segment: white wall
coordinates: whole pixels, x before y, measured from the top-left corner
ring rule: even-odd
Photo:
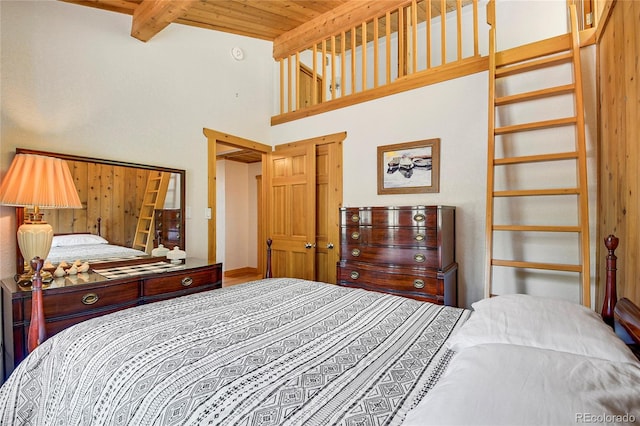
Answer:
[[[264,41],[176,24],[170,25],[146,44],[130,36],[131,16],[55,1],[0,1],[1,32],[1,104],[0,171],[4,174],[17,147],[45,150],[186,169],[187,190],[186,197],[191,216],[186,220],[187,255],[207,258],[205,209],[207,204],[207,143],[201,129],[207,127],[258,140],[269,141],[272,88],[272,44]],[[1,207],[0,212],[0,277],[11,276],[15,270],[15,221],[13,208]],[[240,46],[245,53],[244,61],[235,61],[230,54],[232,46]]]
[[[55,1],[4,1],[0,2],[1,34],[1,109],[0,170],[6,171],[16,146],[182,168],[187,170],[187,204],[192,215],[187,221],[187,254],[206,258],[205,215],[207,192],[206,138],[202,134],[203,126],[251,139],[276,144],[344,131],[348,134],[344,147],[344,205],[448,204],[457,206],[457,259],[460,264],[460,304],[467,305],[483,296],[487,109],[487,73],[481,73],[273,127],[269,125],[274,97],[275,78],[270,43],[176,24],[169,26],[146,44],[129,36],[132,17]],[[378,196],[376,186],[376,146],[424,139],[441,138],[441,185],[439,194]],[[497,5],[498,47],[502,49],[566,32],[565,0],[500,0]],[[4,278],[14,273],[14,216],[12,208],[0,208],[0,272]],[[588,89],[589,114],[595,124],[595,91],[592,83]],[[232,46],[239,46],[245,50],[245,61],[234,61],[229,53]],[[589,74],[585,81],[594,82],[593,49],[587,53]],[[589,152],[592,166],[595,150],[591,142]],[[595,128],[589,125],[590,141],[595,137]]]
[[[487,150],[488,72],[476,74],[296,121],[275,126],[272,130],[272,143],[275,144],[343,131],[348,132],[344,145],[344,206],[432,205],[443,204],[456,206],[456,257],[460,266],[458,276],[460,305],[467,306],[483,297],[485,235]],[[440,137],[441,150],[440,192],[436,194],[413,195],[377,195],[377,146]],[[564,33],[568,31],[564,0],[544,1],[503,1],[497,3],[498,37],[498,48],[503,49]],[[594,56],[591,50],[582,55],[590,62],[585,63],[586,99],[588,119],[595,124]],[[595,225],[595,133],[588,134],[591,174],[591,222]],[[570,288],[554,288],[555,296],[577,301],[577,285]],[[545,253],[545,245],[534,247],[535,254]],[[543,173],[555,174],[556,168],[552,166]],[[540,212],[549,218],[557,212]],[[517,114],[513,119],[517,122],[520,118]]]

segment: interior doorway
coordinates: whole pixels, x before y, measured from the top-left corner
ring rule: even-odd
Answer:
[[[212,218],[209,222],[208,239],[209,262],[220,262],[224,256],[217,255],[219,234],[227,232],[218,225],[217,190],[221,180],[227,177],[226,169],[224,175],[217,170],[217,160],[247,157],[242,161],[255,162],[260,159],[260,174],[253,173],[254,183],[258,213],[254,215],[257,238],[255,242],[258,272],[265,272],[266,242],[267,237],[273,239],[272,255],[274,276],[295,276],[312,273],[306,278],[335,283],[336,263],[339,256],[339,217],[338,210],[342,203],[342,143],[346,136],[345,132],[278,145],[272,152],[272,147],[212,130],[203,129],[208,139],[209,189],[209,205],[212,211]],[[276,185],[286,184],[283,173],[292,160],[295,164],[296,151],[306,151],[306,167],[292,166],[293,173],[297,175],[292,181],[290,194],[300,193],[300,171],[304,168],[309,172],[307,186],[312,207],[308,212],[301,212],[292,207],[300,205],[281,197],[287,190],[274,189]],[[296,224],[308,230],[303,240],[297,241],[301,235],[286,235],[276,225],[285,223]],[[300,263],[299,259],[308,256],[310,261]],[[289,270],[293,265],[299,265],[299,270]],[[220,164],[226,168],[233,161]],[[286,224],[283,228],[294,229]],[[255,160],[248,160],[252,155]],[[304,225],[299,219],[304,218]]]

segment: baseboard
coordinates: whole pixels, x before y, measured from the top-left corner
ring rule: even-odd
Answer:
[[[249,267],[242,267],[244,268],[240,268],[232,270],[228,270],[224,272],[224,276],[227,277],[237,277],[245,275],[255,274],[259,273],[257,268]]]

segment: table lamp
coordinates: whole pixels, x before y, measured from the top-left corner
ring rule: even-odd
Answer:
[[[18,245],[25,261],[30,265],[32,259],[37,257],[43,262],[48,255],[51,247],[53,236],[53,229],[43,218],[40,208],[58,209],[63,208],[83,208],[66,161],[62,159],[42,155],[18,153],[14,158],[0,186],[0,205],[32,208],[24,222],[18,229],[17,233]],[[26,279],[22,276],[18,282],[22,282]]]

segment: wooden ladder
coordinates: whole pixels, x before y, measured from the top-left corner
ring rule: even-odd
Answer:
[[[154,225],[154,210],[163,208],[171,174],[167,172],[157,171],[151,171],[148,176],[145,192],[140,210],[133,244],[133,248],[142,250],[150,254],[153,247],[153,241],[152,232]]]
[[[486,235],[486,252],[485,297],[491,297],[496,286],[493,282],[496,267],[519,269],[516,273],[526,277],[526,270],[564,271],[559,274],[578,273],[582,305],[591,305],[589,232],[585,136],[579,42],[575,5],[570,5],[571,33],[496,53],[495,16],[495,0],[491,0],[487,6],[487,19],[491,27],[489,37],[489,103]],[[496,233],[501,233],[500,239],[516,246],[531,237],[554,241],[568,237],[571,245],[577,240],[577,262],[560,263],[533,261],[494,258]],[[575,180],[566,187],[556,187],[541,179],[533,183],[527,182],[526,189],[511,189],[516,184],[507,170],[518,171],[514,167],[536,168],[543,163],[555,163],[555,170],[561,170],[567,164],[575,168]],[[571,213],[577,220],[566,221],[568,216],[557,215],[558,222],[538,224],[530,224],[531,214],[516,214],[515,203],[538,203],[558,203],[560,197],[577,197],[576,211]],[[516,77],[522,82],[531,77],[545,83],[544,72],[559,72],[569,67],[557,68],[564,64],[571,64],[570,83],[506,96],[496,96],[496,85],[504,92],[509,86],[507,77]],[[545,109],[557,113],[563,109],[574,109],[567,114],[564,110],[559,118],[496,127],[497,118],[507,120],[503,109],[515,108],[522,113],[535,100],[556,103],[554,107]],[[573,126],[576,130],[568,137],[570,146],[559,147],[546,142],[553,140],[548,138],[541,146],[533,143],[539,141],[541,129],[554,129],[553,132],[562,132],[559,127]],[[521,253],[502,254],[502,258],[524,256],[524,248]],[[521,146],[513,147],[514,142],[529,144],[529,152]],[[567,108],[567,95],[573,99],[571,108]],[[552,259],[562,259],[567,253],[558,253]],[[497,184],[497,175],[504,180]],[[495,205],[499,198],[499,212]],[[498,224],[497,213],[502,215]]]

